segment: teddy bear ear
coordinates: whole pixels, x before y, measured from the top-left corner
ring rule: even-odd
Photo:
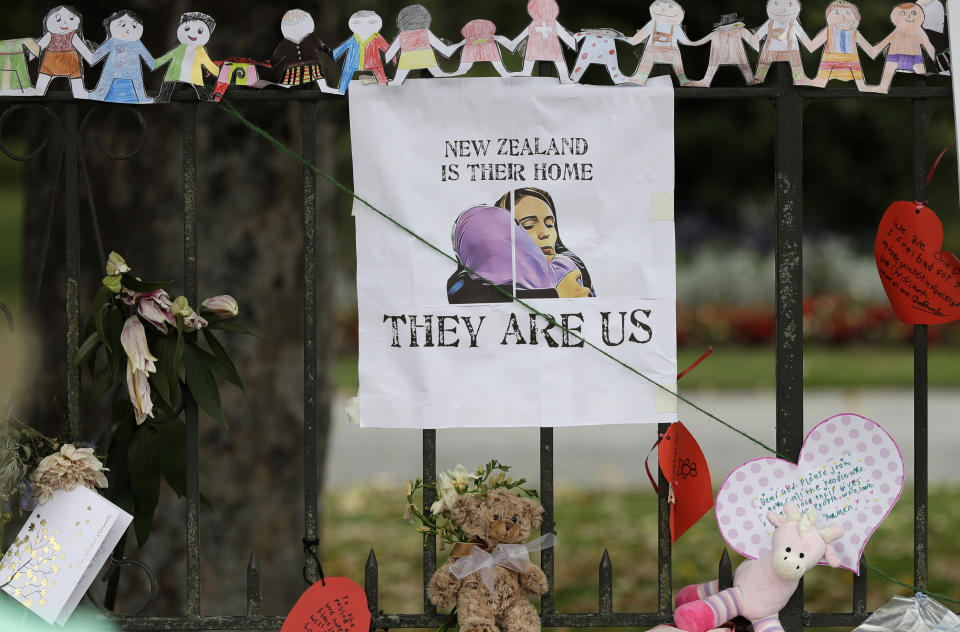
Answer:
[[[454,502],[451,512],[451,518],[453,522],[465,528],[474,523],[479,521],[479,516],[481,500],[478,496],[471,494],[466,494],[458,497]]]
[[[524,506],[524,509],[528,515],[531,521],[531,529],[539,528],[542,523],[542,517],[544,510],[542,506],[537,502],[529,498],[520,499]]]

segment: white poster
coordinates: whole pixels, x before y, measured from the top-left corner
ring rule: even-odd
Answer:
[[[356,194],[443,251],[437,252],[360,202],[355,203],[359,324],[359,423],[369,427],[413,428],[551,426],[667,422],[677,421],[675,397],[615,361],[623,362],[658,384],[676,390],[673,97],[669,81],[651,81],[647,88],[561,85],[551,78],[408,80],[399,88],[351,83],[350,114]]]

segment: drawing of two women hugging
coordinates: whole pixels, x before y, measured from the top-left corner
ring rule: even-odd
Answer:
[[[492,206],[476,206],[460,214],[454,224],[452,239],[459,266],[446,284],[449,304],[510,302],[515,297],[524,300],[532,298],[583,298],[596,296],[590,275],[583,261],[562,242],[558,231],[556,206],[550,194],[542,189],[528,187],[506,193]]]

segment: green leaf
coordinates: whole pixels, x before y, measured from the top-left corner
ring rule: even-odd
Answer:
[[[74,368],[78,367],[87,362],[94,354],[101,344],[101,339],[99,333],[94,330],[84,341],[79,348],[75,359],[73,365]]]
[[[116,503],[118,497],[129,487],[128,449],[131,438],[136,427],[132,417],[132,410],[127,400],[122,400],[114,406],[113,428],[104,465],[109,469],[107,476],[109,484],[105,496]]]
[[[159,289],[163,289],[173,284],[173,281],[165,282],[143,282],[128,274],[124,273],[122,276],[122,285],[131,290],[138,292],[152,292]]]
[[[175,420],[158,426],[159,433],[158,440],[158,447],[162,452],[162,469],[163,477],[178,496],[182,497],[186,495],[186,431],[185,424],[179,420]]]
[[[236,368],[223,348],[215,338],[212,333],[204,331],[204,334],[210,347],[216,353],[218,348],[221,354],[212,355],[201,348],[194,342],[189,343],[196,348],[207,367],[218,374],[229,382],[237,386],[245,395],[245,389],[241,379]]]
[[[113,377],[109,369],[105,368],[97,375],[91,388],[88,392],[84,394],[84,404],[94,402],[104,395],[111,387],[114,383]]]
[[[221,320],[209,324],[207,329],[228,331],[252,336],[256,336],[258,335],[239,324],[233,321]]]
[[[134,528],[139,546],[143,546],[149,537],[153,522],[153,517],[158,501],[162,462],[161,458],[162,452],[157,445],[157,434],[148,424],[137,428],[130,442],[127,453],[127,465],[130,477],[130,486],[134,500]]]
[[[104,330],[102,321],[104,308],[113,296],[113,293],[106,287],[100,287],[95,296],[93,312],[92,316],[95,327],[100,336],[101,340],[106,341],[107,339]]]
[[[172,336],[158,336],[150,344],[151,351],[157,358],[157,373],[150,376],[150,381],[156,388],[159,395],[168,405],[173,406],[176,400],[178,384],[177,378],[176,349],[177,344]]]
[[[190,391],[200,408],[212,417],[225,425],[218,388],[211,369],[206,365],[202,356],[204,352],[192,343],[184,348],[183,362],[185,370],[185,380]]]
[[[124,356],[121,339],[124,322],[124,315],[115,305],[111,304],[106,306],[105,310],[102,316],[103,341],[109,352]]]

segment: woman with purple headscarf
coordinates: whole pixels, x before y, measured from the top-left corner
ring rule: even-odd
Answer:
[[[448,301],[452,304],[502,302],[510,302],[513,296],[520,298],[578,298],[596,296],[589,273],[584,263],[562,243],[558,233],[555,204],[548,192],[536,188],[522,188],[505,195],[493,206],[477,206],[462,213],[456,220],[453,233],[453,244],[460,266],[447,282]],[[512,244],[516,260],[511,255]]]

